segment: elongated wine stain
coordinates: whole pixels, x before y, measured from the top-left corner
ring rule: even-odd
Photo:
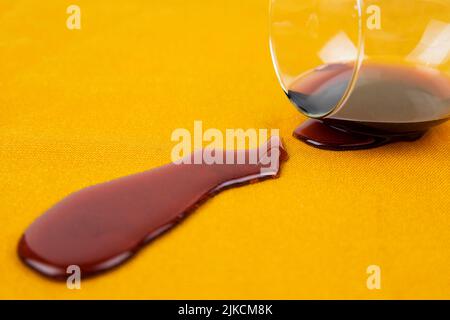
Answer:
[[[243,164],[169,164],[144,172],[86,188],[72,194],[53,206],[31,224],[20,239],[18,246],[18,255],[25,264],[44,275],[57,279],[66,279],[66,268],[70,265],[76,265],[80,267],[83,277],[90,276],[117,266],[127,260],[146,244],[174,226],[206,200],[224,189],[279,176],[280,162],[287,160],[287,154],[278,137],[273,137],[258,150],[223,151],[225,156],[230,152],[237,160],[241,155],[250,160],[251,153],[259,155],[253,165],[249,160]],[[267,158],[276,159],[276,163],[267,164]]]

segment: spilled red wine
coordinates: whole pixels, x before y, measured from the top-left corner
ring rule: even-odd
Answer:
[[[359,133],[354,128],[350,122],[346,127],[333,126],[332,123],[314,119],[308,119],[293,131],[293,136],[311,146],[321,149],[341,151],[342,150],[356,150],[373,148],[398,141],[414,141],[420,138],[425,133],[421,131],[402,134],[383,133],[370,131],[365,131],[360,129]]]
[[[66,270],[69,265],[78,265],[84,277],[110,269],[124,262],[146,244],[177,224],[203,202],[224,189],[278,176],[281,162],[287,160],[287,154],[278,137],[273,137],[258,150],[222,151],[224,156],[249,159],[254,153],[259,154],[256,162],[247,161],[243,164],[169,164],[141,173],[85,188],[68,196],[53,206],[31,224],[20,239],[18,246],[18,255],[24,263],[44,275],[57,279],[63,279],[67,276]],[[267,157],[277,160],[268,166]]]
[[[331,112],[344,96],[349,86],[353,72],[353,64],[336,64],[324,65],[297,78],[290,86],[287,94],[290,99],[300,110],[314,117],[321,117],[320,120],[309,120],[294,131],[294,136],[311,145],[321,148],[335,150],[345,150],[370,148],[397,141],[412,141],[421,137],[426,130],[447,120],[450,116],[450,78],[435,70],[394,65],[370,64],[361,66],[353,91],[348,99],[340,109]]]

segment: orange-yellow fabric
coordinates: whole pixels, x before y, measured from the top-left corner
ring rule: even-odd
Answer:
[[[294,299],[303,298],[450,298],[450,195],[450,123],[435,128],[419,141],[412,143],[399,143],[372,150],[352,152],[329,152],[308,147],[291,137],[292,130],[304,119],[288,102],[281,90],[272,67],[268,46],[268,0],[249,0],[81,1],[30,1],[1,0],[0,8],[0,298],[63,298],[74,299],[107,298],[173,298],[177,299],[216,298]],[[227,191],[208,201],[176,229],[148,246],[127,264],[103,276],[82,281],[82,290],[68,290],[64,284],[47,280],[21,264],[16,255],[16,243],[26,227],[47,208],[69,193],[86,186],[155,167],[170,161],[171,133],[176,128],[193,129],[193,120],[202,120],[205,128],[279,128],[290,156],[279,179]],[[66,8],[74,2],[82,8],[81,30],[68,30]],[[368,291],[366,268],[373,263],[381,267],[381,290]]]

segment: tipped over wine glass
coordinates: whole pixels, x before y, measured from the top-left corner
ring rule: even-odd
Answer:
[[[285,93],[298,110],[310,118],[293,132],[296,137],[311,145],[324,149],[341,150],[370,148],[395,141],[416,140],[432,127],[450,119],[450,0],[271,0],[271,25],[270,46],[274,65],[280,83]]]

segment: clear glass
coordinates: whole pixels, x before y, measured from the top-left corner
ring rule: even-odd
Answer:
[[[293,103],[301,112],[312,118],[334,121],[357,123],[363,126],[389,131],[403,132],[420,131],[442,122],[450,117],[450,0],[271,0],[271,12],[270,45],[274,66],[282,88]]]

